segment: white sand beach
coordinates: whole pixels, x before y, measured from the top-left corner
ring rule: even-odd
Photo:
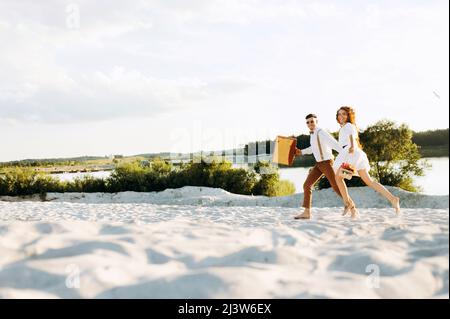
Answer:
[[[352,188],[350,193],[360,208],[360,219],[355,221],[341,216],[342,206],[335,194],[328,190],[314,192],[314,218],[310,221],[297,221],[292,218],[298,211],[303,194],[276,198],[237,195],[218,189],[199,187],[186,187],[157,193],[81,194],[49,194],[43,203],[37,196],[23,199],[0,197],[0,297],[5,298],[449,298],[449,196],[427,196],[390,188],[402,200],[403,212],[398,217],[382,198],[368,188]]]

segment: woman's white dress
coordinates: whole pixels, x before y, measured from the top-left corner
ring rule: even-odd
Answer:
[[[339,153],[334,162],[333,167],[335,174],[344,162],[351,164],[357,171],[363,169],[370,171],[370,166],[369,161],[365,152],[360,148],[356,139],[358,135],[357,129],[355,125],[351,123],[347,123],[343,126],[342,126],[339,132],[339,137],[338,141],[341,147],[343,147],[343,151]],[[353,139],[354,151],[352,154],[349,154],[349,150],[351,146],[350,137],[351,135]],[[356,171],[355,175],[358,175]]]

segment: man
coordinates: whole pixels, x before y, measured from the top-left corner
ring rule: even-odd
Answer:
[[[335,192],[342,197],[335,180],[335,174],[333,168],[332,168],[334,157],[332,153],[332,148],[341,153],[342,150],[337,141],[326,131],[318,127],[318,122],[316,114],[308,114],[306,117],[306,123],[310,132],[310,142],[311,146],[301,150],[296,147],[296,155],[313,154],[316,161],[315,166],[311,169],[303,186],[304,192],[304,197],[303,204],[304,212],[294,217],[296,219],[311,219],[312,215],[311,211],[312,199],[312,188],[323,175],[327,178]]]

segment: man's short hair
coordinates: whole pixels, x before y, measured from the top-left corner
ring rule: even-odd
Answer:
[[[316,118],[317,120],[317,116],[316,115],[311,113],[312,114],[308,114],[305,118],[306,119],[312,118]]]

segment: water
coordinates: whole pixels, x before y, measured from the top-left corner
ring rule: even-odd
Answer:
[[[63,173],[51,174],[51,176],[59,178],[62,181],[69,181],[73,180],[78,177],[78,178],[82,178],[84,176],[92,176],[96,178],[105,178],[109,177],[112,172],[113,171],[95,171],[97,172],[67,173]]]
[[[430,195],[449,195],[449,157],[440,157],[438,158],[427,158],[428,163],[432,165],[432,167],[425,171],[425,176],[415,178],[415,185],[416,185],[422,188],[422,193]],[[302,192],[304,182],[308,174],[310,168],[301,167],[297,168],[284,168],[280,169],[280,178],[291,181],[296,186],[296,192]]]
[[[425,171],[425,176],[415,178],[415,183],[419,186],[423,188],[423,193],[433,195],[449,195],[449,157],[442,157],[440,158],[430,158],[426,160],[432,165],[432,169]]]
[[[423,194],[436,195],[449,195],[449,182],[448,178],[449,174],[449,157],[441,157],[439,158],[428,158],[427,161],[432,165],[431,169],[425,171],[425,176],[415,178],[415,184],[423,189]],[[297,192],[302,192],[303,184],[309,172],[309,168],[301,167],[296,168],[284,168],[280,169],[280,177],[294,183]],[[69,173],[57,174],[51,175],[58,177],[62,180],[72,180],[76,177],[81,177],[85,175],[91,175],[100,178],[107,178],[111,173],[111,171],[98,171],[100,172],[82,173]]]

